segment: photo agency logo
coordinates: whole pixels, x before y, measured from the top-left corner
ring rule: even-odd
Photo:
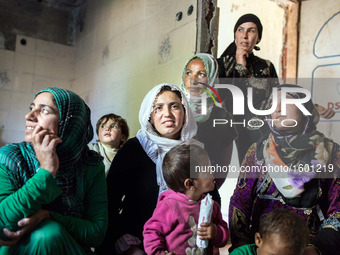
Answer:
[[[200,136],[204,136],[204,140],[209,142],[210,146],[204,146],[209,155],[219,155],[221,150],[221,139],[225,139],[225,134],[226,130],[231,130],[231,127],[243,127],[251,130],[260,128],[268,123],[273,127],[280,122],[280,126],[287,127],[295,127],[299,124],[297,120],[289,118],[271,118],[271,116],[278,108],[280,111],[280,116],[290,116],[289,112],[288,105],[294,105],[306,116],[312,116],[312,113],[306,108],[304,104],[311,100],[311,92],[307,89],[299,87],[281,87],[280,89],[273,87],[271,95],[267,95],[262,101],[266,101],[266,106],[264,105],[260,108],[255,107],[260,98],[256,98],[256,92],[252,87],[248,87],[245,92],[238,86],[230,84],[216,84],[212,89],[208,84],[199,83],[204,86],[199,89],[207,93],[201,93],[201,114],[204,115],[208,114],[208,100],[213,100],[215,106],[221,107],[222,103],[222,97],[225,91],[230,92],[232,99],[232,111],[229,119],[211,118],[209,124],[212,128]],[[231,176],[237,177],[239,172],[244,171],[249,171],[256,174],[265,169],[256,165],[250,169],[243,169],[234,164],[223,165],[216,161],[212,161],[210,165],[196,165],[192,161],[193,168],[190,176],[197,177],[199,173],[209,173],[214,174],[215,178],[225,178],[225,173],[231,173]],[[282,166],[282,168],[268,169],[266,170],[273,172],[277,171],[278,177],[283,178],[288,170]],[[299,96],[293,97],[291,95],[299,94]]]
[[[222,106],[222,102],[220,97],[216,90],[212,87],[207,84],[201,82],[197,82],[197,83],[202,85],[206,87],[207,88],[198,87],[199,90],[200,88],[203,92],[206,92],[206,94],[204,93],[201,95],[202,102],[202,106],[201,113],[202,115],[206,115],[207,113],[207,95],[209,95],[212,99],[215,105],[218,106]],[[211,92],[207,89],[210,89],[216,96],[220,103],[220,105],[217,103],[215,98]]]
[[[235,85],[227,84],[216,84],[215,88],[203,83],[199,83],[208,88],[199,88],[206,92],[201,95],[201,115],[207,115],[207,103],[208,95],[212,98],[216,106],[219,106],[213,95],[208,89],[210,89],[217,97],[221,106],[222,104],[221,98],[216,89],[224,90],[225,89],[229,90],[233,99],[232,115],[245,115],[245,99],[248,108],[251,113],[257,116],[269,116],[276,111],[279,99],[281,103],[280,107],[282,115],[287,115],[287,104],[293,104],[306,116],[313,115],[305,107],[303,104],[307,102],[311,99],[311,92],[307,89],[296,87],[282,87],[280,91],[280,99],[279,96],[278,89],[274,87],[272,90],[271,101],[271,105],[269,109],[256,109],[254,106],[254,96],[252,87],[247,87],[247,93],[245,96],[242,90]],[[249,120],[245,119],[241,121],[236,122],[231,119],[213,119],[213,127],[220,125],[229,125],[232,127],[236,125],[241,125],[250,129],[257,129],[261,127],[265,124],[265,121],[259,118],[253,118]],[[279,121],[283,127],[294,127],[298,125],[298,122],[294,119],[281,119],[283,120],[267,118],[266,121],[273,127],[275,122]],[[288,98],[286,94],[294,94],[297,93],[303,94],[306,96],[302,98]]]
[[[241,174],[245,174],[250,178],[257,178],[267,172],[272,178],[300,180],[300,178],[311,179],[315,177],[320,178],[334,178],[338,173],[336,167],[329,161],[332,141],[325,138],[317,132],[313,132],[319,119],[317,108],[313,107],[313,101],[325,106],[331,102],[336,106],[336,102],[340,102],[338,98],[338,82],[321,79],[314,82],[317,89],[308,89],[298,86],[289,85],[272,88],[271,93],[265,94],[265,86],[259,87],[265,82],[259,79],[255,87],[240,86],[229,80],[224,80],[214,86],[213,90],[206,85],[201,83],[202,91],[206,90],[211,93],[202,93],[200,98],[201,114],[209,115],[205,123],[205,129],[199,134],[199,138],[204,142],[204,147],[211,160],[209,164],[196,164],[192,162],[193,167],[191,173],[191,177],[197,177],[199,173],[208,173],[213,174],[215,178],[236,178]],[[249,135],[244,135],[250,127],[260,126],[264,128],[250,134],[262,138],[260,144],[264,144],[263,149],[272,146],[270,150],[263,151],[263,159],[256,161],[256,164],[251,163],[242,165],[242,162],[228,163],[217,157],[220,155],[227,155],[224,145],[236,138],[237,134],[233,135],[236,127],[238,133],[238,137],[233,146],[233,151],[238,152],[238,146],[248,145],[247,151],[251,145],[246,144]],[[220,106],[223,102],[223,108],[230,109],[229,116],[218,111],[213,112],[211,105]],[[302,159],[298,152],[303,150],[308,147],[308,157]],[[307,87],[311,84],[309,79],[294,81]],[[310,131],[301,137],[301,130],[306,131],[308,123],[312,123]],[[331,94],[325,89],[326,85],[333,84],[333,90]],[[287,161],[276,160],[282,151],[282,155]],[[285,141],[281,148],[276,146],[280,142]],[[243,86],[248,80],[243,79],[244,83],[237,79]],[[280,136],[283,140],[273,140]],[[253,116],[257,117],[258,121],[254,121]],[[281,149],[276,151],[273,147]],[[283,130],[282,134],[277,130]],[[274,137],[274,133],[279,135]],[[314,151],[309,149],[314,147]]]

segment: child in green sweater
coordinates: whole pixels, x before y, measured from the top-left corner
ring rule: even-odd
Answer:
[[[267,255],[271,254],[276,255],[302,255],[306,247],[309,240],[309,231],[305,222],[298,215],[282,209],[278,209],[261,216],[260,223],[259,232],[255,233],[255,244],[248,244],[235,249],[230,255]]]

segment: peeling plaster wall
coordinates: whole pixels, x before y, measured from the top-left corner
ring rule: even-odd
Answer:
[[[92,110],[92,121],[93,125],[102,115],[112,112],[122,116],[127,119],[131,132],[131,136],[134,136],[139,128],[138,114],[141,102],[146,93],[154,86],[160,83],[167,82],[180,86],[183,66],[188,58],[194,54],[196,45],[196,0],[122,0],[104,1],[90,0],[88,4],[84,30],[77,36],[75,68],[75,80],[72,85],[72,89],[83,97],[88,103]],[[188,16],[187,11],[191,4],[194,8],[193,13]],[[176,21],[176,15],[182,11],[182,17],[181,21]]]
[[[217,4],[220,9],[219,14],[218,43],[217,57],[219,57],[234,39],[233,29],[236,22],[241,15],[248,13],[253,13],[259,17],[263,26],[262,40],[258,45],[262,50],[255,52],[256,55],[265,59],[269,59],[274,65],[279,77],[281,77],[281,63],[283,44],[283,27],[285,24],[284,13],[284,9],[280,7],[277,3],[270,0],[255,0],[251,1],[245,0],[217,0]]]
[[[218,15],[217,0],[198,0],[198,6],[197,29],[197,35],[196,52],[203,53],[209,53],[216,57],[217,51]]]

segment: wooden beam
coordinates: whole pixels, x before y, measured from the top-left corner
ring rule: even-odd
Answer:
[[[285,40],[284,41],[283,54],[282,63],[283,71],[282,75],[284,79],[290,78],[297,79],[298,55],[299,21],[299,10],[300,6],[299,2],[294,4],[291,4],[286,7],[286,16],[285,14],[286,21],[286,25],[284,29],[284,36]]]

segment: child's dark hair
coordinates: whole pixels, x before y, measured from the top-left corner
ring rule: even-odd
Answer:
[[[277,234],[278,235],[289,244],[291,245],[291,248],[294,254],[301,254],[307,245],[309,240],[309,231],[306,222],[298,215],[282,209],[278,209],[262,215],[260,219],[260,223],[259,232],[262,239],[269,236],[273,234]]]
[[[103,116],[97,121],[96,128],[96,132],[98,136],[99,128],[101,125],[106,123],[110,119],[114,121],[115,123],[121,130],[122,135],[125,135],[126,139],[127,140],[129,136],[129,128],[127,123],[125,119],[118,115],[111,113]],[[123,143],[125,142],[121,142],[120,147]]]
[[[204,149],[199,146],[195,144],[181,144],[174,147],[165,155],[162,166],[164,179],[169,188],[177,192],[184,193],[186,189],[184,185],[184,181],[189,178],[190,179],[195,179],[190,177],[190,169],[196,166],[203,166],[209,164],[209,158],[207,153]]]

